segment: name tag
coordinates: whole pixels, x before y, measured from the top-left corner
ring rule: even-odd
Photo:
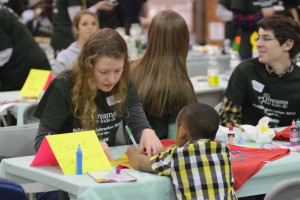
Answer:
[[[260,93],[262,92],[265,86],[257,81],[256,80],[252,80],[252,83],[253,89]]]
[[[106,100],[108,105],[111,106],[121,102],[122,101],[117,99],[113,96],[115,95],[113,95],[106,98]]]

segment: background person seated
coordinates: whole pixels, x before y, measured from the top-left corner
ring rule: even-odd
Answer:
[[[31,68],[40,69],[50,70],[50,66],[46,55],[40,47],[26,27],[20,22],[18,16],[5,6],[0,5],[0,36],[1,40],[0,47],[0,91],[20,90],[25,82]]]
[[[174,123],[179,110],[186,105],[197,102],[197,98],[194,92],[192,84],[187,73],[186,61],[189,47],[189,34],[187,25],[183,17],[174,11],[166,10],[157,14],[151,22],[148,34],[148,45],[145,53],[143,57],[132,64],[131,71],[131,75],[132,79],[136,85],[144,110],[152,128],[153,128],[160,139],[167,139],[170,132],[170,138],[173,138],[172,133],[175,130],[169,130],[169,125]]]
[[[57,75],[62,71],[71,68],[76,60],[81,49],[85,42],[92,34],[96,32],[97,29],[99,29],[99,25],[97,16],[93,13],[87,10],[83,10],[83,11],[78,12],[74,19],[73,24],[73,29],[75,36],[76,34],[77,41],[73,42],[67,49],[61,51],[57,56],[54,64],[52,67],[52,73],[55,77]]]
[[[71,0],[73,1],[56,0],[53,9],[53,19],[54,29],[53,33],[51,37],[51,45],[55,52],[59,51],[68,47],[71,43],[75,41],[75,38],[72,32],[72,23],[76,14],[83,9],[89,9],[91,12],[96,13],[100,10],[108,10],[106,11],[112,10],[115,6],[107,1],[103,1],[95,2],[94,0],[94,4],[90,4],[89,0],[85,1]]]
[[[258,38],[256,38],[256,44],[258,51],[258,58],[249,59],[243,62],[236,67],[230,78],[219,113],[222,126],[227,126],[231,123],[235,126],[239,126],[243,124],[257,125],[259,120],[266,115],[270,120],[269,127],[281,127],[291,125],[293,119],[299,118],[300,114],[300,69],[292,60],[299,51],[300,45],[300,27],[298,23],[289,17],[278,15],[272,15],[261,20],[257,23],[258,31]]]
[[[28,5],[29,9],[25,10],[22,14],[22,23],[26,25],[26,26],[30,31],[35,38],[37,36],[42,37],[49,37],[52,35],[53,31],[53,25],[51,19],[47,16],[46,9],[47,4],[46,4],[45,0],[29,0]]]

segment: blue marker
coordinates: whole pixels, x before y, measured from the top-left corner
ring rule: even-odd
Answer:
[[[82,153],[80,145],[79,144],[76,152],[76,174],[81,175],[82,173]]]

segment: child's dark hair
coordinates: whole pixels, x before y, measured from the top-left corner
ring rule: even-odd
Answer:
[[[178,128],[183,122],[186,126],[189,132],[190,136],[194,139],[209,139],[214,140],[219,126],[219,116],[215,109],[212,107],[208,105],[200,103],[193,103],[195,104],[190,104],[182,108],[177,117],[177,122]]]

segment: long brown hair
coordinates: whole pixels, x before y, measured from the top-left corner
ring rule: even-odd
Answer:
[[[113,108],[120,117],[125,109],[125,104],[129,82],[129,72],[128,53],[127,46],[123,38],[114,30],[107,28],[103,28],[94,33],[85,43],[78,57],[76,64],[73,69],[74,75],[74,86],[72,92],[72,99],[74,114],[80,121],[83,128],[87,130],[95,129],[96,125],[96,121],[97,107],[94,101],[98,91],[92,79],[94,70],[94,66],[98,59],[102,57],[106,57],[118,59],[123,58],[124,60],[124,68],[120,80],[109,93],[119,100],[121,100],[121,103],[115,104]]]
[[[184,19],[176,12],[169,10],[165,10],[157,14],[153,19],[150,25],[148,35],[148,46],[144,56],[139,60],[133,63],[131,74],[132,78],[135,83],[145,111],[152,115],[159,116],[169,112],[179,111],[184,106],[188,104],[198,102],[194,92],[193,87],[187,73],[186,61],[189,45],[189,33],[187,25]]]

